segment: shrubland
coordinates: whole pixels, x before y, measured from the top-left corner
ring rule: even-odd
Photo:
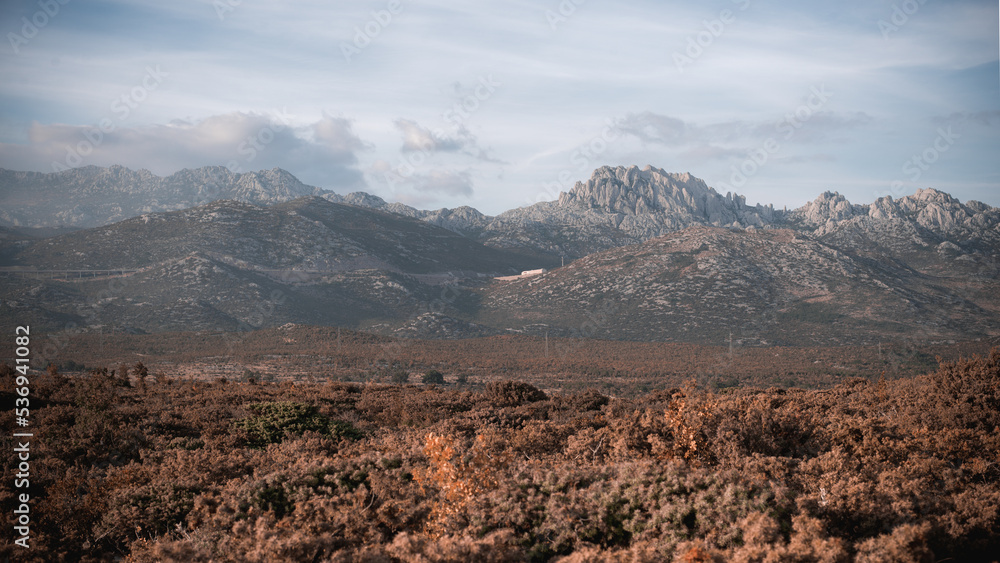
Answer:
[[[140,377],[146,370],[126,365],[66,377],[55,368],[33,378],[32,537],[29,551],[4,542],[0,556],[19,561],[820,561],[991,561],[1000,551],[1000,351],[944,363],[926,375],[889,380],[854,378],[822,390],[740,386],[719,391],[693,382],[625,398],[608,396],[598,390],[544,391],[525,381],[495,380],[481,389],[449,385],[313,382],[208,381],[164,375]],[[0,507],[12,527],[14,465],[4,463]],[[10,368],[4,366],[4,404],[12,403]],[[5,428],[13,427],[13,408],[0,413]],[[0,440],[6,452],[13,447],[9,433]]]

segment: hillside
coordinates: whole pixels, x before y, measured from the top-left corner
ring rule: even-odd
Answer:
[[[402,322],[434,307],[438,313],[453,313],[468,305],[461,299],[449,299],[436,306],[444,283],[451,284],[547,265],[482,245],[452,232],[414,219],[310,197],[267,207],[224,201],[176,212],[145,215],[111,225],[39,240],[28,240],[6,253],[15,267],[0,279],[6,299],[0,306],[0,316],[10,323],[18,315],[29,315],[42,326],[56,327],[70,322],[82,327],[103,325],[145,331],[208,329],[235,330],[295,322],[360,327],[379,321]],[[52,275],[15,274],[18,269],[57,271]]]
[[[720,344],[731,338],[747,344],[859,344],[904,337],[927,340],[978,338],[1000,334],[996,279],[973,279],[956,273],[934,277],[896,262],[882,263],[842,251],[819,240],[787,229],[736,231],[711,227],[692,227],[642,243],[594,254],[540,276],[494,284],[485,289],[481,317],[490,324],[526,331],[644,340],[674,340]]]
[[[709,226],[739,228],[786,228],[811,235],[846,250],[865,245],[870,249],[906,261],[915,257],[913,251],[932,250],[974,256],[965,260],[1000,262],[1000,209],[973,200],[964,204],[942,192],[930,188],[895,200],[887,195],[868,205],[852,204],[838,193],[826,192],[810,203],[796,210],[775,209],[772,205],[748,206],[742,196],[730,193],[723,196],[692,175],[668,173],[655,167],[604,167],[597,169],[587,181],[577,183],[571,191],[560,194],[559,200],[511,210],[481,221],[475,235],[486,244],[499,247],[529,247],[574,258],[625,245],[638,243],[692,226]]]
[[[492,273],[519,271],[520,262],[510,254],[483,246],[449,231],[409,218],[355,206],[333,203],[318,197],[305,197],[290,202],[264,207],[226,200],[171,213],[146,214],[111,225],[65,234],[25,248],[17,257],[21,265],[52,269],[86,269],[143,268],[198,252],[218,256],[220,260],[254,269],[301,269],[331,271],[375,268],[418,274],[466,271]]]

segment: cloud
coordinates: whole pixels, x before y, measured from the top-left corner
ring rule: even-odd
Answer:
[[[425,175],[413,175],[414,190],[424,193],[432,193],[453,196],[461,196],[470,197],[474,194],[471,175],[467,172],[432,171]]]
[[[507,163],[492,156],[489,150],[479,146],[477,138],[465,127],[461,126],[456,129],[454,136],[446,136],[441,130],[432,130],[422,126],[415,121],[401,118],[394,121],[394,125],[403,135],[402,152],[420,152],[433,153],[437,152],[452,153],[461,153],[481,161],[502,164]]]
[[[222,2],[234,8],[218,14],[212,2],[160,3],[114,0],[110,2],[71,3],[14,56],[6,57],[0,82],[0,144],[0,167],[46,171],[85,138],[86,125],[108,116],[117,126],[81,164],[122,164],[169,173],[179,168],[236,161],[243,169],[287,168],[308,183],[338,190],[364,190],[363,169],[370,187],[388,198],[398,195],[383,181],[387,163],[422,162],[410,172],[430,175],[429,170],[468,170],[475,180],[476,205],[495,214],[536,197],[538,190],[569,170],[577,181],[602,164],[652,164],[672,170],[687,170],[709,181],[724,179],[770,136],[781,142],[781,152],[747,185],[768,203],[784,192],[765,193],[771,186],[807,183],[818,176],[839,190],[861,178],[889,183],[904,161],[934,138],[937,128],[952,125],[963,140],[921,182],[949,182],[956,190],[997,185],[995,160],[998,144],[997,4],[980,0],[922,3],[905,26],[885,38],[877,23],[894,15],[890,5],[854,0],[839,4],[765,3],[723,2],[737,17],[680,76],[671,58],[718,16],[722,7],[673,2],[584,3],[554,31],[536,2],[475,3],[434,0],[394,16],[348,65],[340,54],[373,19],[367,3],[303,1],[290,11],[282,2]],[[249,161],[236,147],[267,124],[267,115],[236,113],[285,106],[300,116]],[[140,85],[148,64],[170,74],[127,119],[118,119],[108,106]],[[788,139],[775,125],[807,101],[812,87],[827,84],[835,96]],[[39,11],[38,0],[16,0],[0,14],[1,29],[19,34],[21,18]],[[606,118],[617,119],[624,134],[597,156],[588,143],[603,132]],[[784,167],[787,159],[830,153],[837,161]],[[997,201],[998,190],[955,195]],[[859,188],[851,200],[874,199],[871,190]],[[406,182],[398,197],[423,195]],[[438,196],[447,205],[466,203],[463,197]],[[794,190],[787,203],[801,203]]]
[[[404,119],[397,119],[394,123],[396,127],[403,135],[403,144],[401,150],[405,152],[414,152],[418,151],[431,152],[455,152],[460,150],[470,143],[470,139],[446,138],[440,131],[433,131],[421,126],[415,121]]]
[[[682,152],[678,156],[683,159],[690,158],[701,160],[740,158],[745,157],[746,151],[742,150],[725,148],[709,144],[706,144],[693,147]]]
[[[617,122],[617,128],[622,132],[636,137],[644,142],[662,144],[668,146],[676,146],[684,144],[694,139],[689,138],[696,132],[683,121],[679,119],[647,111],[637,114],[629,114]]]
[[[954,125],[968,123],[973,123],[987,127],[991,127],[996,124],[1000,123],[1000,110],[993,110],[989,111],[967,112],[954,112],[946,116],[937,116],[932,118],[932,122],[937,126]]]
[[[799,155],[784,157],[776,157],[774,162],[779,162],[787,164],[798,164],[831,162],[835,162],[837,159],[834,155],[820,153],[819,154]]]
[[[333,151],[352,154],[356,151],[370,148],[352,131],[351,122],[345,118],[336,118],[324,114],[323,118],[318,122],[310,126],[315,140]]]
[[[796,142],[816,142],[830,140],[835,133],[854,129],[872,122],[874,118],[863,112],[844,113],[811,110],[806,116],[793,112],[767,120],[750,121],[734,120],[701,125],[676,118],[651,112],[631,113],[618,120],[616,124],[619,131],[637,138],[645,144],[654,144],[668,147],[686,149],[683,155],[707,158],[720,158],[781,135],[780,127],[782,123],[794,125]],[[744,148],[723,148],[718,144],[733,144]]]
[[[196,120],[174,120],[166,124],[122,127],[111,121],[104,122],[103,127],[32,123],[27,129],[28,144],[0,144],[0,167],[49,171],[88,165],[108,166],[118,164],[134,168],[146,168],[157,174],[167,175],[184,168],[195,168],[208,165],[224,165],[237,172],[280,167],[292,171],[305,182],[335,189],[365,188],[361,172],[355,168],[358,161],[357,153],[369,148],[352,130],[350,120],[325,116],[318,122],[302,127],[292,126],[293,116],[279,110],[273,114],[235,112]]]
[[[823,111],[812,114],[806,121],[802,122],[802,126],[796,130],[796,142],[812,142],[833,141],[837,140],[837,136],[872,123],[875,118],[863,112],[840,113],[831,111]]]

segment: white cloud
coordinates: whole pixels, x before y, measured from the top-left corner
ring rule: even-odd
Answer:
[[[440,132],[436,132],[421,126],[415,121],[404,119],[398,119],[394,121],[396,127],[403,135],[403,144],[401,148],[403,152],[423,151],[428,152],[454,152],[462,149],[469,144],[474,144],[474,140],[446,137]]]

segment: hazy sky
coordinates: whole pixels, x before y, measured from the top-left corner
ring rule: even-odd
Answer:
[[[307,183],[343,193],[360,190],[423,208],[470,205],[489,213],[553,198],[602,165],[652,165],[674,172],[691,172],[721,192],[736,191],[752,202],[797,207],[826,190],[838,191],[860,204],[884,195],[902,196],[929,186],[1000,207],[1000,75],[997,1],[877,0],[806,2],[752,0],[701,2],[575,0],[464,2],[450,0],[332,1],[225,0],[164,2],[77,0],[5,1],[0,4],[0,168],[45,171],[83,165],[124,165],[166,175],[182,169],[218,164],[242,171],[283,167]]]

